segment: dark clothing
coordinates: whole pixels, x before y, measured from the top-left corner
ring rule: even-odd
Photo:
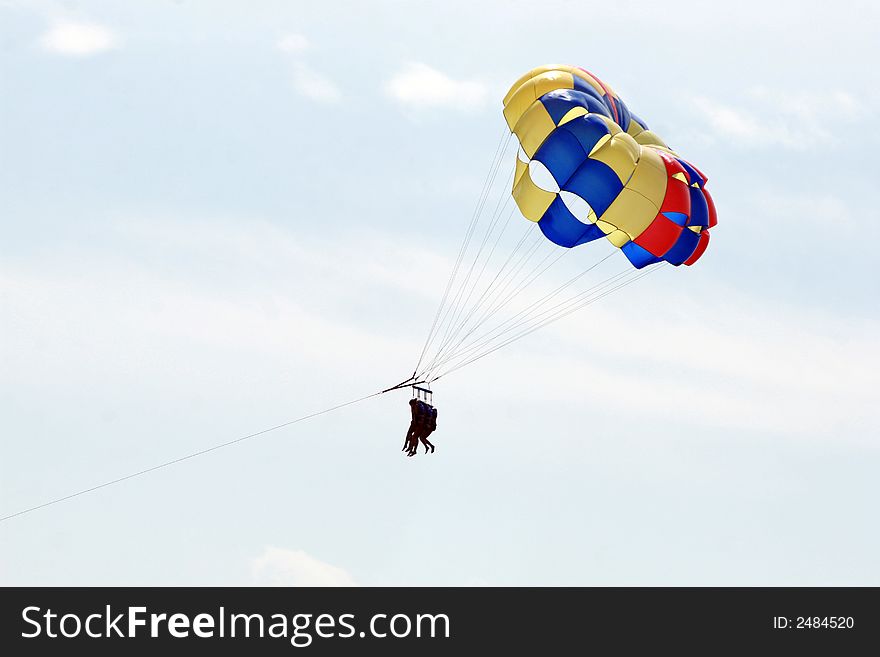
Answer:
[[[411,409],[412,419],[406,437],[403,450],[411,454],[413,451],[413,445],[418,446],[418,436],[423,430],[427,415],[424,403],[419,400],[413,399],[409,402]]]
[[[426,439],[436,428],[436,422],[437,412],[434,407],[418,399],[413,399],[409,401],[411,409],[412,417],[410,426],[407,433],[403,450],[406,451],[408,456],[412,456],[416,454],[418,449],[419,441],[423,443],[427,452],[429,448],[433,452],[435,447]]]

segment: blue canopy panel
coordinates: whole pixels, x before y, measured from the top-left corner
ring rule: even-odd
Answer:
[[[594,96],[575,89],[557,89],[542,95],[539,99],[556,125],[558,125],[564,116],[573,108],[582,107],[592,113],[598,113],[610,117],[608,110],[602,101]]]
[[[641,269],[649,265],[659,262],[663,259],[656,256],[651,253],[634,242],[630,241],[622,246],[621,250],[631,263],[637,269]]]
[[[608,109],[611,118],[625,131],[627,131],[631,119],[631,115],[625,104],[619,99],[607,94],[602,97],[604,104]]]
[[[676,266],[683,264],[694,252],[698,245],[700,238],[699,234],[685,228],[672,248],[664,254],[663,259]]]
[[[662,212],[662,215],[669,219],[674,223],[680,226],[684,227],[688,225],[688,215],[684,214],[684,213],[668,211],[669,212]]]
[[[611,134],[606,122],[596,116],[585,115],[568,122],[558,127],[556,131],[565,131],[569,132],[576,137],[584,151],[588,154],[598,142],[601,138]]]
[[[573,75],[573,81],[574,89],[587,94],[604,104],[604,95],[600,93],[589,83],[578,75]]]
[[[689,189],[691,209],[690,214],[690,220],[687,225],[690,226],[697,226],[707,228],[709,224],[709,211],[706,199],[702,189],[690,186]]]
[[[545,165],[560,188],[568,181],[584,161],[588,158],[588,154],[600,139],[610,134],[606,124],[600,119],[596,117],[584,116],[569,122],[553,131],[545,140],[536,152],[533,158]]]
[[[628,108],[624,102],[619,99],[616,99],[616,103],[618,111],[618,124],[624,132],[628,130],[632,117]]]
[[[562,190],[571,192],[583,198],[590,206],[599,219],[623,189],[623,185],[615,172],[607,165],[597,160],[587,158],[567,181],[559,186]]]
[[[570,131],[563,129],[556,129],[548,136],[535,153],[532,159],[542,162],[549,171],[558,185],[565,183],[585,160],[589,151],[585,151],[581,141]]]
[[[551,241],[560,246],[569,248],[592,241],[599,238],[604,237],[604,233],[594,224],[586,224],[577,219],[568,209],[558,194],[538,223],[543,234]]]

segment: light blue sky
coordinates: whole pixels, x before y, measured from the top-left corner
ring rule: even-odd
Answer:
[[[404,459],[398,451],[407,422],[406,394],[390,395],[0,525],[0,584],[648,584],[880,584],[878,365],[876,158],[880,13],[874,3],[694,3],[472,2],[0,2],[0,515],[371,392],[410,374],[503,125],[499,100],[510,83],[533,66],[554,61],[581,65],[602,76],[651,127],[708,175],[721,218],[707,256],[693,269],[665,270],[438,383],[438,451],[430,458]]]

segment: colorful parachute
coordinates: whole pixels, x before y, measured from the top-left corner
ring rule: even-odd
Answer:
[[[663,260],[675,265],[691,265],[702,256],[709,242],[709,229],[717,223],[714,202],[705,187],[707,179],[697,168],[674,153],[642,120],[635,116],[608,86],[581,67],[556,65],[534,68],[515,82],[504,99],[504,118],[521,145],[514,176],[512,194],[523,216],[537,223],[545,236],[554,243],[569,248],[604,237],[621,250],[637,269]]]

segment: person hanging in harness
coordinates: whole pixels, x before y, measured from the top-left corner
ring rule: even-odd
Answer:
[[[409,401],[412,419],[407,433],[402,451],[406,451],[409,456],[413,455],[417,449],[419,443],[418,436],[423,430],[428,414],[427,404],[418,399],[414,398]]]
[[[418,435],[418,439],[425,445],[425,453],[428,453],[429,447],[432,454],[435,450],[435,446],[431,442],[427,440],[428,436],[432,434],[437,429],[437,411],[436,407],[428,405],[429,411],[423,432]]]
[[[434,407],[419,399],[414,398],[409,402],[411,410],[412,418],[402,450],[406,452],[408,456],[414,456],[418,451],[419,442],[425,445],[425,453],[435,450],[435,446],[426,439],[436,428],[437,411]]]

